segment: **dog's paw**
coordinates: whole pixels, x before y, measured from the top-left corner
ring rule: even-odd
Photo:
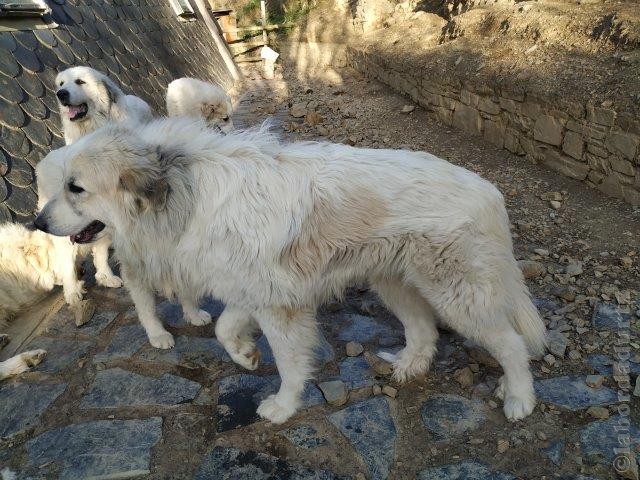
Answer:
[[[275,424],[280,424],[286,422],[296,411],[295,406],[283,405],[278,402],[278,396],[274,393],[261,402],[257,410],[259,416]]]
[[[158,334],[149,337],[149,340],[152,346],[159,349],[169,349],[175,346],[174,336],[170,333],[165,331]]]
[[[85,292],[84,285],[84,281],[76,281],[72,287],[67,288],[63,288],[63,292],[66,303],[71,306],[75,306],[79,304],[82,300]]]
[[[247,353],[229,353],[233,361],[241,366],[246,369],[252,371],[257,369],[260,363],[261,355],[260,351],[255,348],[251,352]]]
[[[123,286],[123,282],[121,278],[115,275],[108,273],[101,272],[97,272],[95,276],[96,281],[98,285],[109,288],[119,288]]]
[[[523,419],[528,416],[533,412],[536,403],[534,395],[515,396],[507,395],[505,399],[503,408],[506,418],[510,421],[515,421]]]
[[[42,362],[46,356],[46,351],[42,349],[38,349],[36,350],[28,351],[21,354],[22,360],[27,364],[29,368],[36,366]]]
[[[11,338],[9,335],[5,334],[0,334],[0,350],[10,343]]]
[[[184,315],[186,321],[192,325],[198,326],[202,326],[210,324],[212,322],[212,318],[210,314],[204,310],[198,310],[192,313]]]
[[[393,380],[399,383],[405,383],[413,379],[418,376],[423,375],[428,371],[431,363],[431,356],[423,354],[414,354],[409,352],[405,349],[397,354],[392,362],[393,368],[393,372],[392,376]]]

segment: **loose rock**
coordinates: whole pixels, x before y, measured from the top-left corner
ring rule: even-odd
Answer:
[[[525,279],[529,279],[536,278],[546,273],[546,267],[541,263],[536,261],[528,260],[519,260],[518,264],[522,272]]]
[[[596,389],[600,388],[603,384],[604,378],[602,375],[588,375],[586,378],[586,384],[590,387]]]
[[[363,346],[360,343],[356,342],[348,342],[346,345],[346,352],[347,356],[351,357],[355,357],[360,355],[364,350]]]
[[[605,419],[609,418],[610,414],[608,409],[604,407],[592,406],[594,407],[590,407],[587,411],[587,415],[588,414],[593,417],[599,419]]]
[[[564,334],[556,330],[549,331],[547,336],[548,348],[549,352],[558,357],[563,358],[567,347],[568,341]]]
[[[339,380],[334,380],[336,381],[331,381],[319,383],[318,386],[322,392],[325,398],[328,403],[335,406],[339,406],[345,404],[348,398],[348,393],[345,384]]]
[[[395,388],[388,385],[384,385],[386,386],[382,387],[382,393],[392,398],[394,398],[396,397],[398,392]]]
[[[474,380],[473,373],[469,367],[466,367],[458,370],[454,373],[454,377],[459,384],[464,387],[472,386]]]

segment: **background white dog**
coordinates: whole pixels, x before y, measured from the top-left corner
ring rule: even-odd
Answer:
[[[230,97],[220,86],[192,78],[185,77],[172,81],[168,86],[166,100],[167,112],[169,116],[184,116],[203,119],[211,126],[218,127],[222,132],[227,133],[233,129],[232,112],[232,103]]]
[[[257,413],[277,424],[286,421],[298,408],[305,381],[313,375],[313,349],[317,341],[316,306],[329,295],[339,294],[349,281],[366,279],[405,326],[406,347],[394,358],[394,377],[401,382],[427,370],[434,356],[438,334],[435,318],[486,348],[505,369],[499,393],[503,398],[506,418],[518,420],[534,411],[535,397],[526,348],[537,354],[544,352],[545,327],[531,301],[513,254],[507,214],[500,191],[477,175],[426,153],[394,150],[373,150],[326,143],[282,144],[265,132],[219,134],[200,122],[168,118],[139,127],[107,126],[56,152],[64,158],[65,174],[58,191],[36,219],[36,227],[56,235],[92,236],[96,220],[112,227],[121,269],[141,322],[151,337],[166,333],[155,312],[154,291],[192,303],[208,294],[228,304],[216,326],[216,335],[235,361],[254,369],[255,345],[246,330],[253,316],[270,342],[282,380],[280,391],[261,402]]]
[[[57,95],[66,143],[71,144],[86,134],[111,121],[140,123],[150,121],[152,117],[151,109],[147,103],[134,95],[127,95],[106,75],[89,67],[81,66],[62,71],[56,76]],[[66,239],[56,238],[56,249],[61,259],[66,258],[66,268],[60,270],[62,277],[65,300],[73,306],[83,298],[83,282],[77,278],[76,267],[77,254],[85,255],[92,250],[96,273],[95,277],[98,284],[106,287],[117,288],[122,286],[122,280],[112,272],[108,262],[111,240],[108,234],[104,233],[89,247],[79,249],[76,243]],[[62,175],[61,166],[43,159],[36,168],[40,209],[57,190]]]

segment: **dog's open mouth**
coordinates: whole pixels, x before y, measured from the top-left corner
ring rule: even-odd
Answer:
[[[92,242],[97,234],[105,228],[105,224],[97,220],[92,222],[80,232],[76,234],[70,236],[71,243],[76,243],[83,244]]]
[[[85,117],[88,112],[88,107],[86,103],[83,103],[78,105],[64,105],[67,109],[67,115],[70,121],[76,121],[81,119]]]

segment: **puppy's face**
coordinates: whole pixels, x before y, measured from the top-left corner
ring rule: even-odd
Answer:
[[[201,112],[204,119],[206,120],[207,124],[213,127],[218,127],[222,132],[227,133],[233,129],[233,122],[231,118],[232,108],[231,104],[228,102],[217,102],[215,103],[203,103],[201,106]]]
[[[53,151],[41,161],[60,166],[61,171],[52,195],[35,220],[35,226],[44,232],[59,236],[69,236],[73,243],[89,243],[95,241],[106,226],[117,228],[125,222],[134,220],[136,216],[152,205],[156,208],[164,208],[168,187],[160,178],[160,167],[156,150],[138,144],[124,131],[115,126],[107,126],[83,137],[75,143]]]
[[[97,112],[108,112],[109,105],[116,100],[112,81],[101,73],[88,67],[75,67],[60,72],[56,78],[56,94],[62,116],[72,122],[84,122]]]

